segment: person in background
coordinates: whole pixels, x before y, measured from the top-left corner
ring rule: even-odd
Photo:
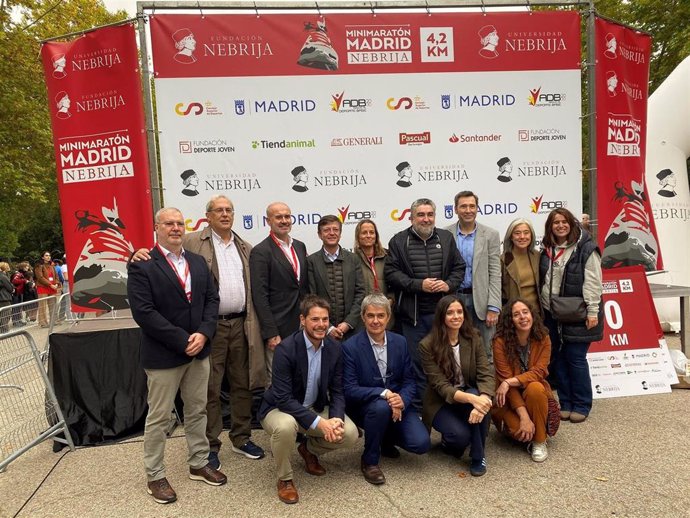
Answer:
[[[10,310],[4,310],[1,308],[9,307],[12,303],[12,299],[14,288],[9,276],[10,268],[8,262],[0,262],[0,334],[8,332],[12,314]]]
[[[35,279],[39,301],[38,316],[39,322],[39,326],[44,328],[49,327],[51,319],[53,315],[56,301],[55,297],[61,292],[62,286],[59,280],[57,272],[51,261],[51,254],[46,251],[42,253],[41,259],[36,265],[34,269]],[[39,300],[47,298],[49,300]]]
[[[517,218],[510,223],[507,229],[503,243],[503,252],[501,258],[502,299],[504,304],[514,298],[520,297],[526,300],[532,307],[541,309],[538,296],[539,282],[539,253],[535,247],[535,234],[533,226],[529,220],[522,218]]]
[[[603,339],[603,312],[601,256],[597,245],[586,230],[581,228],[573,214],[565,208],[557,208],[550,213],[546,221],[540,261],[540,300],[545,316],[545,323],[549,331],[552,346],[549,371],[554,373],[563,418],[577,424],[585,421],[592,407],[592,387],[586,355],[591,343]],[[552,313],[551,303],[553,296],[582,297],[586,306],[586,314],[581,321],[573,323],[560,322]]]
[[[22,313],[23,306],[19,307],[15,305],[22,304],[24,301],[24,296],[28,279],[25,273],[25,262],[21,262],[17,264],[17,268],[11,276],[11,282],[14,288],[12,299],[12,304],[14,306],[12,313],[12,319],[14,326],[19,327],[25,324],[23,320]]]
[[[539,314],[526,299],[514,298],[503,309],[496,335],[493,340],[496,389],[495,405],[491,412],[492,420],[499,431],[518,441],[529,443],[532,460],[536,462],[543,462],[548,456],[547,443],[547,428],[548,398],[553,396],[550,385],[546,380],[551,351],[551,344],[548,331],[543,325]]]
[[[470,472],[472,476],[483,476],[487,470],[485,446],[489,423],[489,417],[495,386],[494,379],[480,335],[475,328],[463,302],[455,295],[447,295],[440,300],[436,308],[431,331],[420,343],[420,353],[423,367],[428,379],[424,400],[422,417],[427,428],[434,428],[441,433],[443,449],[460,458],[469,445],[470,451]]]

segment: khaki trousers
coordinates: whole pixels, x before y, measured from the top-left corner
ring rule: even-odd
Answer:
[[[307,449],[316,456],[338,449],[353,447],[358,438],[357,426],[346,415],[344,419],[345,427],[344,439],[338,443],[327,442],[324,438],[322,432],[317,429],[306,430],[299,426],[294,417],[275,408],[269,412],[261,422],[263,428],[270,436],[271,448],[277,471],[278,480],[293,480],[293,472],[290,461],[290,457],[295,446],[295,442],[298,431],[308,436]],[[325,419],[329,419],[329,410],[327,406],[319,415]]]
[[[54,311],[56,300],[53,295],[45,294],[38,294],[39,303],[38,312],[38,321],[40,326],[48,326],[52,317]],[[47,298],[49,300],[41,300]]]
[[[184,426],[188,449],[188,463],[190,467],[197,469],[204,467],[208,463],[209,445],[206,436],[206,401],[210,368],[209,358],[201,360],[195,359],[184,365],[168,369],[146,369],[148,392],[148,404],[149,408],[146,420],[144,436],[144,465],[149,482],[166,477],[164,461],[166,433],[178,388],[180,392],[184,405]]]
[[[220,398],[221,387],[224,375],[227,375],[230,386],[230,404],[232,428],[230,432],[231,441],[235,447],[243,446],[251,437],[251,427],[252,393],[249,387],[249,360],[248,345],[244,329],[244,317],[228,320],[219,320],[214,338],[211,344],[211,369],[208,388],[208,398],[207,409],[208,419],[206,433],[212,451],[218,451],[222,444],[220,437],[223,425],[222,420]]]
[[[546,425],[548,410],[548,398],[544,386],[539,382],[532,382],[523,390],[522,394],[528,414],[535,427],[535,431],[532,441],[540,443],[545,442],[547,438]],[[505,407],[492,409],[492,418],[499,431],[502,431],[511,437],[517,440],[517,435],[520,425],[520,419],[517,413],[506,403]]]

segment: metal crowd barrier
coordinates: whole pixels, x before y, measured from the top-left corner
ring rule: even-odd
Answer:
[[[56,441],[67,445],[74,451],[74,445],[52,387],[48,379],[42,356],[29,332],[23,330],[19,330],[0,335],[0,473],[4,471],[9,464],[37,444],[51,438]]]

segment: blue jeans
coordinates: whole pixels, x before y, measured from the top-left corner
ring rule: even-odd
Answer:
[[[485,457],[485,445],[491,413],[487,413],[482,421],[476,424],[470,424],[468,421],[470,414],[474,407],[470,404],[444,404],[434,417],[432,426],[441,433],[442,438],[446,445],[460,454],[470,445],[470,459],[475,460],[480,460]],[[465,391],[479,396],[478,390],[470,388]]]
[[[592,391],[591,380],[586,355],[591,342],[564,342],[559,332],[557,321],[553,319],[549,312],[545,310],[545,323],[548,328],[552,346],[549,371],[554,378],[562,410],[576,412],[586,416],[590,413],[592,405]]]
[[[472,294],[457,293],[458,298],[460,298],[465,305],[472,318],[474,325],[479,332],[486,352],[489,363],[493,366],[492,343],[492,339],[495,333],[496,326],[487,327],[485,320],[481,320],[477,314],[474,307],[473,296]]]
[[[416,393],[412,401],[412,408],[421,414],[422,402],[427,383],[427,379],[422,367],[419,352],[419,342],[430,332],[433,319],[433,314],[419,315],[416,326],[406,321],[402,321],[402,333],[406,340],[413,366],[417,389]]]
[[[348,406],[347,413],[357,425],[364,429],[364,451],[361,460],[368,465],[379,465],[382,444],[393,446],[398,446],[411,453],[420,454],[426,453],[430,447],[430,439],[428,431],[420,419],[419,414],[412,409],[404,410],[401,421],[393,423],[392,418],[392,412],[387,401],[383,399],[377,399],[365,405],[353,407]]]

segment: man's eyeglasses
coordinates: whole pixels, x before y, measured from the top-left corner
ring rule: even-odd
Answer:
[[[380,376],[375,376],[374,379],[378,381],[382,381],[385,387],[387,387],[387,380],[393,377],[393,373],[388,373],[387,363],[382,359],[377,359],[377,365],[379,369],[379,372],[383,372],[387,374]]]
[[[232,208],[217,208],[209,211],[207,212],[212,212],[218,215],[221,215],[226,213],[229,214],[234,214],[235,210]]]

